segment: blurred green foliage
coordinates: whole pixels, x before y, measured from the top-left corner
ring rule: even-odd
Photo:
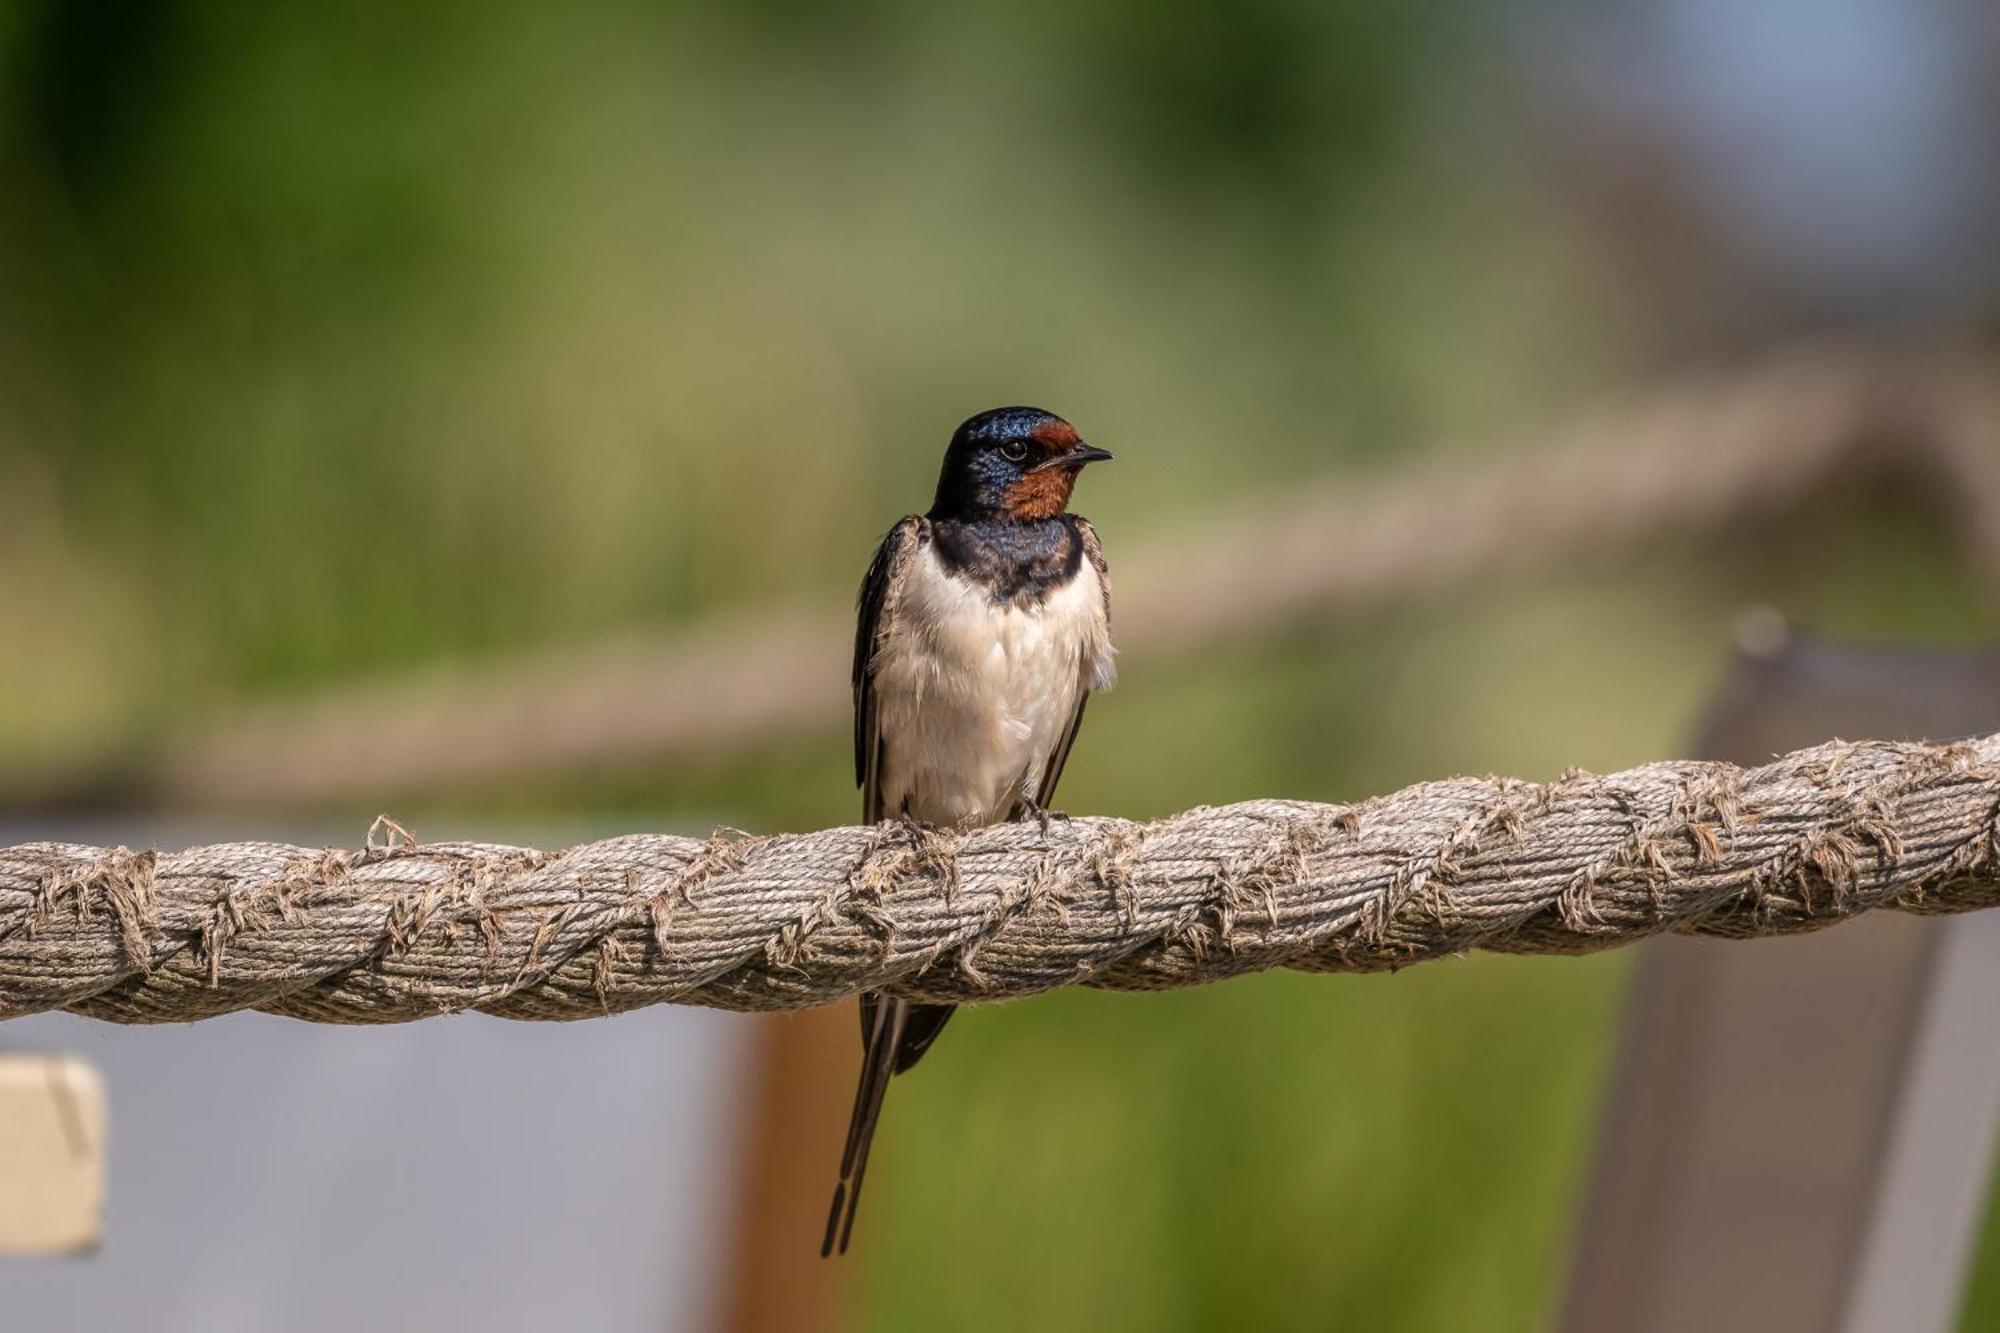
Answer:
[[[1145,461],[1089,498],[1125,530],[1173,523],[1201,501],[1561,401],[1616,362],[1615,346],[1582,328],[1586,285],[1517,183],[1464,143],[1450,172],[1411,163],[1414,69],[1439,80],[1468,59],[1471,6],[1190,8],[1171,19],[1065,7],[973,16],[887,3],[808,18],[796,8],[603,3],[569,7],[235,6],[178,2],[14,5],[0,31],[0,444],[5,528],[26,545],[4,595],[116,608],[75,616],[79,650],[0,663],[1,741],[15,761],[157,723],[247,691],[294,688],[317,677],[550,642],[772,596],[841,597],[876,533],[924,496],[941,439],[972,408],[1015,399],[1048,403]],[[110,664],[77,674],[48,668],[86,655]]]
[[[26,628],[0,657],[0,778],[134,743],[238,698],[448,658],[474,658],[774,600],[847,600],[878,532],[927,499],[939,446],[958,418],[1001,401],[1045,403],[1120,454],[1081,496],[1111,548],[1199,520],[1205,505],[1400,456],[1430,439],[1507,440],[1645,364],[1648,335],[1579,211],[1546,185],[1488,4],[1042,4],[972,13],[906,3],[296,5],[46,0],[0,7],[0,623]],[[892,1103],[853,1297],[855,1327],[1537,1328],[1552,1309],[1625,963],[1479,959],[1391,978],[1264,977],[1148,1000],[1071,993],[970,1016]],[[1891,509],[1727,552],[1679,550],[1168,662],[1131,659],[1076,750],[1062,805],[1137,816],[1258,794],[1344,799],[1451,770],[1609,768],[1681,748],[1742,601],[1770,600],[1830,630],[1963,639],[1997,625],[1924,517]],[[657,824],[805,827],[850,818],[855,798],[835,736],[707,768],[490,795],[484,818],[585,810]]]

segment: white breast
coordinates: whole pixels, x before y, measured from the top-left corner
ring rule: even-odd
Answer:
[[[1102,583],[1093,565],[1085,560],[1077,576],[1033,607],[996,606],[984,588],[946,570],[928,545],[913,556],[875,666],[877,712],[885,743],[879,779],[884,810],[939,824],[982,824],[1005,818],[1022,795],[1032,798],[1084,690],[1108,687],[1114,674]]]

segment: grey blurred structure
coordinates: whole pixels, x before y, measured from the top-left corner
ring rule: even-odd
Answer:
[[[1643,945],[1574,1256],[1562,1327],[1571,1332],[1754,1328],[1769,1333],[1938,1333],[1955,1327],[2000,1129],[2000,1047],[1992,1041],[1991,1016],[2000,1010],[2000,916],[1973,913],[1964,917],[1871,919],[1842,930],[1745,945],[1667,936]],[[1751,763],[1794,744],[1831,735],[1947,739],[2000,727],[2000,654],[1852,648],[1795,636],[1772,611],[1744,617],[1736,662],[1713,707],[1696,752],[1711,758]]]
[[[185,1027],[127,1028],[56,1014],[17,1019],[0,1032],[4,1049],[67,1052],[95,1064],[109,1088],[109,1194],[103,1247],[78,1258],[0,1258],[0,1303],[6,1329],[32,1332],[129,1328],[195,1333],[224,1329],[579,1329],[617,1333],[712,1326],[719,1320],[733,1238],[738,1113],[751,1025],[730,1015],[667,1007],[579,1024],[513,1023],[473,1015],[386,1028],[328,1027],[250,1013]],[[0,840],[112,834],[106,826],[65,830],[0,826]],[[168,845],[195,840],[185,830],[122,828],[113,836]]]

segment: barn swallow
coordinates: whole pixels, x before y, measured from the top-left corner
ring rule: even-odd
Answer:
[[[930,511],[902,519],[884,538],[862,584],[853,668],[856,773],[867,823],[900,818],[929,825],[963,828],[1033,817],[1045,819],[1091,691],[1109,687],[1114,677],[1107,566],[1092,525],[1066,510],[1081,469],[1112,455],[1089,444],[1064,419],[1034,407],[1005,407],[981,413],[960,424],[947,447]],[[861,996],[862,1068],[821,1252],[846,1251],[887,1084],[920,1060],[953,1014],[953,1005],[918,1003],[873,992]]]

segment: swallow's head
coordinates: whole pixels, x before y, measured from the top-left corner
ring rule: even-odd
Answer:
[[[945,454],[935,500],[929,515],[934,518],[996,518],[1019,521],[1045,519],[1064,513],[1080,470],[1091,462],[1111,459],[1112,454],[1085,443],[1072,425],[1052,413],[1033,407],[1004,407],[983,412],[966,420],[955,432]]]

